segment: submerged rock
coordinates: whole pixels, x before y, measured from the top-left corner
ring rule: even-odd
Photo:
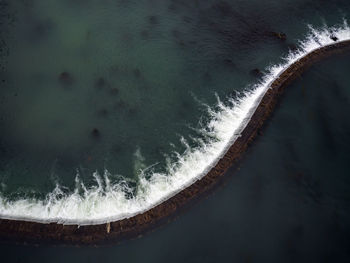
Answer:
[[[150,24],[154,25],[159,24],[159,20],[157,16],[152,15],[152,17],[151,15],[148,19]]]
[[[292,51],[296,51],[297,50],[297,46],[295,44],[291,43],[289,45],[288,43],[288,48]]]
[[[118,94],[119,93],[119,89],[115,88],[112,88],[110,91],[110,95],[114,96]]]
[[[222,17],[227,17],[233,15],[233,11],[231,6],[228,2],[224,1],[220,1],[212,5],[212,9],[218,11]]]
[[[59,82],[63,85],[65,86],[69,86],[73,84],[74,80],[71,74],[65,71],[66,72],[62,72],[59,76]]]
[[[47,19],[48,20],[37,21],[33,21],[33,25],[31,30],[27,31],[28,35],[28,40],[32,42],[35,42],[40,41],[48,37],[53,30],[54,28],[54,24],[51,20]]]
[[[224,59],[223,61],[225,65],[229,67],[234,68],[235,66],[234,62],[230,59]]]
[[[104,78],[101,77],[97,79],[94,85],[96,89],[102,89],[106,86],[106,82]]]
[[[271,32],[267,32],[266,35],[272,37],[276,38],[282,41],[286,41],[287,37],[287,35],[285,33],[281,32],[277,32],[269,31]]]
[[[96,128],[94,128],[91,133],[91,135],[95,138],[99,138],[100,136],[100,131]]]
[[[135,108],[129,108],[128,111],[128,115],[131,116],[135,116],[137,113],[137,109]]]
[[[250,71],[250,75],[254,76],[255,77],[261,78],[263,75],[263,73],[257,68],[254,69]]]
[[[103,117],[107,117],[108,115],[108,110],[104,109],[102,109],[97,112],[98,116]]]
[[[127,107],[128,105],[122,100],[121,100],[117,102],[114,106],[115,109],[123,109]]]

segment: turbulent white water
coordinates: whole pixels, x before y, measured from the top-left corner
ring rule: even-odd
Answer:
[[[246,126],[259,103],[272,82],[287,68],[296,61],[318,48],[336,43],[329,36],[334,36],[338,38],[337,42],[350,40],[350,29],[346,22],[341,26],[334,28],[325,28],[317,30],[310,27],[311,32],[304,40],[300,42],[298,51],[292,52],[285,57],[282,64],[273,66],[267,69],[267,73],[261,82],[250,87],[248,91],[237,99],[230,99],[230,105],[225,105],[219,101],[216,110],[209,109],[210,121],[200,132],[207,138],[209,142],[197,140],[200,146],[193,148],[188,147],[184,153],[178,155],[177,161],[169,161],[165,173],[150,173],[150,169],[144,168],[142,161],[142,156],[139,150],[134,154],[138,161],[135,165],[135,169],[141,169],[137,190],[133,197],[126,198],[125,192],[129,190],[125,181],[114,184],[110,182],[108,170],[102,177],[94,173],[97,185],[87,189],[77,175],[76,182],[76,189],[73,193],[65,194],[58,185],[44,200],[26,199],[10,201],[0,195],[0,218],[45,222],[57,222],[67,224],[76,224],[83,225],[104,223],[131,217],[148,210],[166,200],[203,177],[217,162],[225,153]]]

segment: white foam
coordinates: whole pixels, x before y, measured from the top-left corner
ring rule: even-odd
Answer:
[[[200,146],[196,148],[188,148],[183,154],[178,154],[178,160],[167,162],[166,173],[150,173],[150,169],[143,169],[139,176],[139,184],[135,195],[131,198],[126,198],[125,191],[129,191],[127,181],[122,181],[117,184],[111,184],[107,170],[102,177],[95,173],[96,185],[87,189],[77,175],[76,182],[76,188],[73,194],[65,194],[58,185],[44,200],[30,199],[25,199],[10,201],[0,195],[0,217],[6,219],[15,219],[47,223],[52,222],[83,225],[105,223],[131,217],[135,215],[146,211],[168,199],[201,178],[215,165],[244,129],[271,83],[287,68],[296,61],[317,49],[335,43],[330,37],[332,35],[338,38],[337,42],[350,40],[350,29],[345,21],[342,26],[335,28],[325,28],[317,30],[310,27],[310,33],[305,40],[300,42],[298,51],[292,52],[285,57],[282,64],[273,66],[267,69],[267,73],[260,84],[253,85],[242,97],[235,99],[231,99],[229,105],[225,105],[218,100],[217,110],[209,109],[210,121],[200,132],[210,141],[205,143],[198,138]],[[134,154],[138,159],[135,169],[143,168],[141,152],[139,150]]]

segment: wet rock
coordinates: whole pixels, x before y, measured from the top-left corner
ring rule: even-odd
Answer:
[[[71,74],[65,71],[66,72],[62,72],[59,76],[59,81],[62,85],[67,86],[71,86],[73,84],[74,80]]]
[[[336,35],[331,35],[330,38],[331,39],[336,42],[337,41],[339,40],[338,37],[334,36]]]
[[[258,68],[256,68],[250,71],[250,75],[254,76],[255,77],[260,78],[264,75],[263,74]]]
[[[95,138],[99,138],[101,134],[100,135],[100,131],[96,128],[94,128],[91,133],[91,135]]]
[[[285,33],[280,32],[276,32],[270,31],[271,32],[267,32],[266,35],[270,37],[272,37],[278,39],[282,41],[286,41],[287,37]]]

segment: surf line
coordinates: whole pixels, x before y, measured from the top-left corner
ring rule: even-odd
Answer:
[[[350,32],[348,28],[347,36],[340,39],[336,38],[331,35],[327,35],[327,40],[321,38],[323,44],[317,41],[313,43],[317,45],[308,49],[304,48],[303,54],[299,53],[291,53],[288,58],[290,62],[267,84],[249,120],[243,128],[239,135],[225,153],[207,173],[199,179],[169,198],[147,210],[134,215],[130,217],[114,221],[99,224],[83,225],[72,224],[68,225],[53,222],[49,223],[44,223],[11,219],[0,219],[0,241],[5,242],[14,242],[74,244],[86,244],[90,245],[103,244],[109,242],[116,242],[124,239],[136,237],[149,230],[163,223],[173,216],[181,208],[192,201],[197,199],[205,194],[220,182],[227,169],[238,162],[249,145],[257,135],[272,112],[277,102],[285,87],[296,78],[311,65],[319,60],[335,54],[350,50]]]

